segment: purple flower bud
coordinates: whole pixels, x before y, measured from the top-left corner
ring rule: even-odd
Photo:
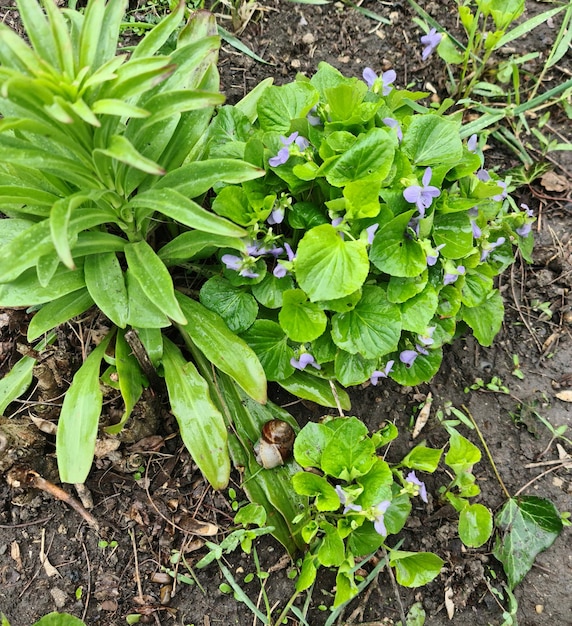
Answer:
[[[470,221],[472,230],[473,237],[476,239],[480,238],[482,234],[480,227],[476,224],[475,220],[471,219]]]
[[[384,522],[384,515],[391,504],[391,501],[385,500],[375,506],[373,510],[374,514],[374,527],[377,533],[385,538],[387,535],[387,531]]]
[[[498,201],[500,202],[506,198],[508,194],[506,187],[507,187],[507,183],[503,181],[495,181],[497,185],[497,186],[501,188],[501,193],[494,196],[493,195],[493,200]]]
[[[440,250],[444,247],[445,247],[446,244],[439,244],[434,250],[433,248],[432,254],[427,255],[426,259],[427,265],[428,266],[434,266],[436,263],[438,259]]]
[[[300,151],[301,152],[302,152],[307,148],[309,147],[310,143],[306,138],[300,136],[295,139],[295,142],[294,142]]]
[[[273,275],[277,278],[282,278],[286,276],[288,272],[286,268],[282,264],[278,263],[275,267],[273,271]]]
[[[522,237],[526,237],[531,231],[531,225],[530,223],[526,223],[521,226],[521,227],[517,228],[515,232],[520,236]]]
[[[285,241],[284,246],[287,255],[288,261],[292,262],[295,259],[296,255],[293,251],[290,245],[286,242]]]
[[[289,157],[289,149],[286,147],[281,148],[276,156],[269,159],[269,165],[273,167],[277,167],[284,164],[288,161]]]
[[[400,361],[406,365],[409,369],[412,366],[418,355],[418,353],[414,350],[405,350],[400,353],[399,357]]]
[[[422,52],[422,60],[425,61],[432,53],[438,46],[442,39],[442,35],[439,33],[437,33],[435,28],[432,28],[427,34],[421,37],[421,43],[426,46]]]
[[[235,255],[226,254],[221,257],[221,261],[224,263],[227,268],[238,271],[241,267],[243,260],[242,258]]]
[[[467,142],[467,148],[469,151],[474,153],[476,151],[478,144],[478,138],[477,134],[472,134],[469,138]]]
[[[395,119],[390,117],[383,118],[383,123],[391,128],[395,128],[396,130],[397,137],[399,142],[401,142],[403,138],[403,135],[401,127],[399,121]]]
[[[345,514],[349,511],[356,511],[358,512],[362,510],[362,506],[350,503],[347,503],[347,496],[346,494],[340,485],[335,486],[335,490],[339,498],[340,502],[344,507],[343,514]]]
[[[417,352],[420,355],[427,356],[429,353],[424,347],[418,344],[417,343],[415,347]]]
[[[307,365],[312,365],[316,369],[321,369],[321,366],[315,362],[314,356],[309,353],[305,352],[300,355],[298,360],[293,357],[291,358],[290,362],[293,367],[299,370],[304,370]]]
[[[419,480],[416,476],[414,471],[412,471],[406,476],[406,481],[413,485],[419,487],[418,492],[423,502],[427,503],[428,501],[426,487],[424,482]]]
[[[485,242],[482,252],[480,260],[483,261],[487,258],[494,249],[500,246],[505,243],[505,237],[500,237],[494,242]]]
[[[487,170],[486,170],[482,168],[477,171],[476,175],[478,179],[482,182],[487,182],[491,180],[490,174],[489,174]]]
[[[363,71],[362,75],[364,80],[368,86],[369,87],[371,88],[375,82],[377,78],[377,76],[373,69],[366,67]]]
[[[371,384],[375,386],[380,378],[387,378],[390,372],[393,371],[394,360],[389,360],[382,371],[377,370],[373,372],[370,378]]]
[[[379,224],[375,223],[377,224],[373,224],[366,228],[367,238],[368,243],[370,246],[373,242],[374,237],[376,232],[379,227]]]
[[[533,217],[534,214],[532,209],[526,204],[521,202],[520,207],[525,210],[528,217]]]
[[[454,273],[446,273],[443,280],[443,286],[454,283],[458,279],[459,275],[465,274],[465,267],[461,265],[458,265]]]
[[[285,210],[282,206],[273,210],[267,220],[269,225],[274,225],[282,223],[284,219],[285,214]]]

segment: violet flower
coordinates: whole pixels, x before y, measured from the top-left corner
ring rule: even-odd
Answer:
[[[424,503],[428,503],[427,493],[425,483],[417,478],[414,471],[412,471],[406,476],[406,481],[419,489],[414,489],[414,495],[419,495]]]
[[[438,259],[440,250],[444,247],[445,247],[446,243],[445,245],[444,243],[437,246],[437,247],[432,250],[432,254],[428,254],[426,258],[427,267],[428,266],[434,266],[436,263]]]
[[[344,507],[343,514],[345,514],[349,511],[356,511],[358,512],[362,510],[362,506],[351,503],[347,503],[347,496],[345,492],[340,485],[335,486],[335,490],[339,498],[340,502]]]
[[[469,138],[467,142],[467,148],[470,152],[474,153],[476,150],[478,146],[478,138],[477,134],[472,134]]]
[[[380,378],[388,378],[389,373],[393,370],[394,361],[390,359],[386,364],[383,370],[375,370],[372,374],[370,378],[371,384],[375,386]]]
[[[371,225],[365,229],[367,234],[367,241],[370,246],[373,242],[374,237],[376,232],[380,225],[376,223]]]
[[[494,242],[485,242],[480,258],[481,262],[487,259],[487,258],[494,249],[500,246],[505,243],[505,237],[500,237]]]
[[[440,43],[442,39],[442,35],[436,31],[436,28],[432,28],[428,33],[420,38],[422,44],[426,46],[422,52],[422,60],[424,61],[430,56]]]
[[[449,273],[449,272],[445,273],[443,281],[443,286],[445,286],[453,283],[457,280],[459,276],[465,274],[465,266],[459,265],[454,272]]]
[[[367,67],[363,71],[362,75],[364,80],[371,89],[376,93],[377,93],[381,87],[382,95],[387,96],[392,90],[391,84],[396,80],[396,72],[392,69],[382,73],[379,77],[376,74],[371,68]]]
[[[482,182],[487,182],[491,180],[491,179],[490,175],[486,169],[480,168],[476,173],[477,178]]]
[[[431,345],[434,343],[433,334],[436,328],[436,326],[432,326],[427,328],[425,334],[422,334],[418,335],[418,341],[419,341],[424,345]]]
[[[413,364],[416,359],[419,355],[417,351],[413,350],[405,350],[400,353],[399,357],[400,361],[406,365],[409,369]]]
[[[432,169],[427,167],[423,176],[422,181],[423,186],[416,185],[412,185],[408,187],[403,191],[403,195],[406,201],[410,203],[415,203],[419,211],[421,217],[425,217],[425,210],[431,206],[433,199],[439,196],[441,192],[437,187],[429,185],[432,175]]]
[[[282,278],[289,273],[288,268],[279,261],[273,271],[273,275],[278,278]],[[288,260],[290,263],[295,260],[296,255],[293,251],[290,245],[285,241],[284,246]]]
[[[497,186],[501,188],[501,193],[494,196],[493,195],[493,200],[498,201],[502,201],[507,197],[508,193],[506,187],[507,189],[507,183],[504,181],[497,180],[499,181],[495,181],[497,185]]]
[[[251,257],[244,258],[229,254],[225,254],[220,258],[227,268],[237,271],[239,275],[248,278],[255,278],[259,277],[259,274],[251,270],[252,264]]]
[[[268,225],[275,225],[280,224],[283,222],[285,215],[285,207],[278,207],[273,209],[270,215],[267,219]]]
[[[295,368],[299,370],[304,370],[307,365],[312,365],[316,369],[320,370],[321,366],[315,362],[315,358],[309,353],[305,352],[300,355],[299,359],[292,357],[290,361],[291,365]]]
[[[472,234],[475,239],[481,238],[482,232],[480,228],[476,223],[475,219],[470,219],[470,222],[472,230]]]
[[[386,500],[382,501],[373,508],[374,518],[374,527],[377,533],[385,538],[387,535],[387,530],[385,526],[384,519],[384,515],[391,504],[391,501]]]
[[[397,136],[399,142],[401,142],[403,138],[403,133],[399,121],[391,117],[387,117],[382,119],[383,123],[391,128],[395,128]]]
[[[528,236],[528,235],[531,231],[532,227],[530,223],[525,223],[520,227],[515,230],[515,231],[519,236],[524,237]]]
[[[280,135],[280,140],[284,147],[280,149],[277,155],[269,159],[269,165],[273,167],[277,167],[284,164],[288,161],[290,154],[289,146],[294,143],[298,148],[301,151],[305,150],[309,145],[309,141],[303,137],[300,137],[297,131],[286,137]]]

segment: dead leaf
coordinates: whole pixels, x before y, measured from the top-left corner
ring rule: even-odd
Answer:
[[[431,391],[427,395],[425,402],[418,415],[412,435],[412,438],[415,439],[420,433],[426,424],[429,418],[432,402],[433,400]]]
[[[565,390],[555,394],[556,398],[557,398],[562,401],[567,402],[572,402],[572,390]]]
[[[548,191],[564,192],[569,188],[569,184],[566,178],[553,172],[547,172],[541,177],[540,181],[543,187]]]
[[[14,541],[11,543],[10,550],[11,558],[15,561],[18,571],[23,572],[23,566],[21,558],[20,548],[18,542]]]
[[[455,605],[453,601],[454,596],[453,591],[450,587],[445,587],[445,599],[444,601],[448,616],[450,620],[453,619],[455,611]]]
[[[42,418],[37,417],[30,415],[30,418],[34,425],[41,431],[47,434],[52,435],[57,435],[57,425],[49,421]]]
[[[60,575],[57,569],[51,564],[45,551],[45,530],[43,527],[41,533],[40,552],[39,557],[42,564],[44,568],[45,572],[48,577],[58,576]]]
[[[177,522],[180,528],[186,531],[203,536],[211,536],[216,535],[219,531],[218,526],[211,523],[198,520],[189,514],[183,514]]]

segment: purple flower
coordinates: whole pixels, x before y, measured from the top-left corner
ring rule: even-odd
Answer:
[[[483,261],[487,258],[494,249],[500,246],[505,243],[505,237],[500,237],[494,242],[485,242],[482,252],[480,260]]]
[[[487,182],[491,179],[490,175],[487,170],[486,170],[482,168],[477,171],[476,175],[478,179],[482,182]]]
[[[439,256],[439,251],[447,244],[439,244],[434,250],[433,248],[432,254],[428,254],[426,258],[427,266],[433,266],[435,265],[437,261]]]
[[[321,366],[315,362],[314,356],[309,353],[305,352],[300,355],[300,357],[298,360],[293,357],[291,358],[290,362],[293,367],[299,370],[304,370],[307,365],[312,365],[316,369],[321,369]]]
[[[414,495],[420,495],[423,502],[428,503],[427,493],[425,483],[417,478],[414,471],[412,471],[406,476],[406,481],[415,486],[419,488],[419,489],[414,490]]]
[[[465,266],[459,265],[454,272],[446,273],[443,280],[443,285],[445,286],[454,283],[458,279],[459,275],[465,274]]]
[[[374,237],[376,232],[379,227],[379,224],[375,223],[377,224],[373,224],[366,228],[367,238],[368,243],[370,246],[373,242]]]
[[[422,218],[425,214],[425,210],[431,206],[433,199],[440,195],[440,191],[437,187],[429,185],[432,175],[432,169],[427,167],[423,176],[422,181],[423,186],[416,185],[412,185],[408,187],[403,191],[403,195],[406,201],[411,203],[415,203]]]
[[[418,335],[418,341],[419,341],[424,345],[431,345],[434,343],[433,334],[437,326],[427,327],[426,333],[422,335]]]
[[[515,232],[520,236],[522,237],[526,237],[531,231],[531,225],[530,223],[526,223],[521,226],[521,227],[517,228]]]
[[[284,164],[288,161],[290,154],[289,146],[294,142],[300,151],[305,150],[309,145],[308,140],[303,137],[299,137],[299,132],[295,132],[288,136],[289,137],[280,136],[280,140],[284,146],[284,147],[280,149],[277,155],[269,159],[269,166],[276,167]]]
[[[385,500],[375,506],[373,510],[374,514],[374,527],[377,533],[384,537],[388,536],[384,521],[384,515],[387,510],[391,504],[391,501]]]
[[[256,278],[260,275],[251,269],[253,261],[250,257],[245,258],[230,254],[226,254],[221,257],[221,260],[228,269],[238,271],[239,275],[249,278]]]
[[[480,238],[482,234],[482,232],[480,228],[476,223],[475,219],[470,219],[473,237],[476,239]]]
[[[497,185],[497,186],[501,188],[501,193],[494,196],[493,195],[493,200],[498,201],[500,202],[506,198],[508,194],[506,187],[507,187],[507,183],[503,181],[495,181]]]
[[[467,148],[469,151],[474,153],[476,151],[478,144],[478,138],[477,134],[472,134],[469,138],[467,142]]]
[[[534,214],[532,209],[526,204],[525,203],[521,203],[520,207],[525,210],[528,217],[533,217]]]
[[[282,278],[288,274],[288,268],[279,261],[273,271],[273,275],[278,278]],[[291,247],[286,241],[284,244],[288,260],[290,263],[294,260],[296,256]]]
[[[285,211],[284,207],[280,207],[273,209],[267,220],[269,225],[274,225],[282,223],[284,219]]]
[[[347,504],[347,496],[346,494],[340,485],[335,486],[335,490],[339,498],[340,502],[344,507],[343,514],[345,514],[349,511],[362,511],[362,506],[351,503]]]
[[[315,126],[317,126],[321,124],[321,119],[317,114],[316,116],[317,111],[315,105],[306,116],[308,121],[310,125]]]
[[[412,366],[418,355],[418,352],[414,350],[405,350],[400,353],[399,357],[400,361],[406,365],[409,369]]]
[[[386,96],[391,92],[392,88],[390,85],[396,80],[396,73],[393,69],[382,73],[380,77],[369,67],[364,69],[362,76],[364,80],[370,88],[373,88],[373,91],[377,93],[381,86],[382,95]]]
[[[422,52],[422,60],[425,61],[429,57],[439,44],[442,39],[442,35],[439,33],[437,33],[435,28],[432,28],[427,34],[421,37],[421,43],[426,46]]]
[[[399,142],[403,139],[403,135],[401,127],[399,121],[395,119],[390,117],[383,118],[383,123],[391,128],[395,128],[396,130],[397,137]]]
[[[387,378],[390,372],[393,371],[394,360],[389,360],[382,371],[377,370],[373,372],[370,378],[371,384],[375,386],[380,378]]]

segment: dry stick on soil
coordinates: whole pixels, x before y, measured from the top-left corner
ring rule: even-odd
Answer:
[[[515,498],[520,495],[520,494],[534,483],[542,478],[548,474],[559,469],[563,468],[568,469],[572,468],[572,464],[569,462],[563,462],[562,464],[551,468],[543,472],[531,480],[522,487],[516,492],[514,496]]]
[[[138,594],[138,598],[141,605],[145,604],[145,600],[143,596],[138,560],[137,549],[134,532],[129,528],[129,534],[131,538],[134,556],[135,564],[135,579],[137,584]]]
[[[478,436],[484,449],[486,453],[494,473],[498,481],[508,500],[510,500],[511,496],[506,487],[498,471],[494,460],[482,433],[474,418],[468,408],[464,404],[462,407],[465,411],[474,426]]]
[[[7,477],[8,484],[13,487],[29,487],[39,489],[66,503],[78,513],[96,532],[100,532],[100,526],[97,521],[80,503],[61,488],[41,477],[38,473],[31,469],[21,468],[15,468],[10,471]]]
[[[164,387],[163,382],[158,375],[144,346],[135,330],[131,329],[125,333],[124,337],[142,369],[144,373],[147,377],[152,388],[157,392],[162,392]]]
[[[86,622],[85,621],[86,615],[88,610],[91,594],[91,567],[88,552],[84,542],[82,542],[82,547],[85,555],[87,568],[87,591],[84,608],[82,615],[82,621]]]

